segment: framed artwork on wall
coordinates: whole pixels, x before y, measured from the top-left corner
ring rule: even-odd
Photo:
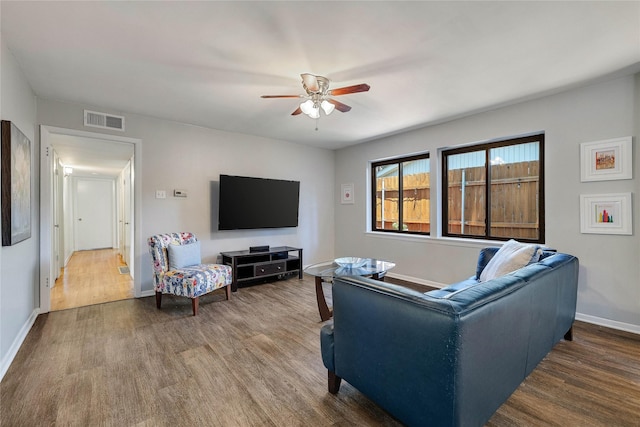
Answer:
[[[2,246],[10,246],[32,237],[31,236],[31,142],[12,122],[2,120],[1,125],[1,187],[2,209],[1,215],[2,225]]]
[[[592,181],[617,180],[632,179],[632,136],[620,138],[590,142],[580,144],[581,154],[581,182]]]
[[[580,196],[581,213],[581,233],[608,234],[615,234],[632,235],[632,204],[631,192],[628,193],[596,194]]]
[[[354,189],[354,185],[351,183],[347,184],[342,184],[341,199],[341,203],[344,204],[353,204],[354,202],[354,195],[353,193]]]

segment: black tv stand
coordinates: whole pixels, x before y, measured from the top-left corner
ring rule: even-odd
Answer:
[[[222,252],[222,263],[232,267],[233,281],[231,287],[232,291],[236,292],[239,287],[256,283],[260,280],[267,278],[280,278],[297,273],[300,280],[303,276],[302,261],[302,249],[288,246],[282,246],[280,247],[272,247],[263,251],[247,250],[227,252]]]

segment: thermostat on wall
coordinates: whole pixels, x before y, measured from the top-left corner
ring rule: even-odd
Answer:
[[[176,190],[178,189],[174,190],[174,197],[181,197],[186,198],[187,196],[187,191],[185,190]]]

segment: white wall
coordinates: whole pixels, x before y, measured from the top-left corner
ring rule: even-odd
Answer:
[[[140,250],[134,257],[141,267],[140,278],[143,292],[152,290],[152,271],[146,241],[152,234],[177,231],[193,231],[202,242],[202,253],[204,261],[215,261],[220,251],[241,250],[253,245],[288,246],[303,247],[304,265],[332,258],[334,249],[334,152],[286,142],[220,131],[106,109],[98,106],[72,104],[49,100],[38,99],[38,124],[95,132],[95,128],[83,127],[83,108],[125,116],[127,132],[103,131],[110,134],[142,139],[142,171],[135,171],[136,179],[142,179],[142,224]],[[301,181],[299,224],[297,228],[271,230],[219,231],[211,224],[212,208],[217,213],[217,200],[211,200],[211,181],[218,181],[220,174],[228,174],[296,180]],[[174,189],[188,190],[187,199],[171,197]],[[166,190],[167,199],[155,199],[155,190]]]
[[[545,131],[546,244],[561,251],[576,255],[581,260],[577,309],[582,319],[640,333],[639,237],[639,173],[636,167],[633,180],[580,183],[579,143],[634,135],[634,162],[637,166],[640,156],[638,145],[640,92],[637,87],[640,80],[639,76],[628,76],[510,106],[340,150],[336,154],[336,192],[339,196],[340,183],[355,183],[356,205],[336,205],[336,256],[353,255],[378,257],[397,261],[397,266],[391,273],[427,282],[451,283],[473,275],[478,249],[487,243],[438,238],[435,234],[430,238],[403,238],[383,237],[365,232],[368,161],[410,153],[431,151],[432,198],[439,194],[439,183],[435,173],[440,167],[437,149],[539,131]],[[581,234],[579,220],[579,195],[633,191],[635,232],[633,236]],[[436,202],[432,200],[432,225],[437,223]]]
[[[31,238],[11,246],[1,248],[0,265],[0,378],[3,376],[35,318],[39,304],[39,150],[39,143],[35,136],[36,112],[36,98],[11,52],[7,48],[5,44],[1,42],[0,84],[2,93],[0,110],[2,119],[12,121],[31,142],[31,161],[32,165],[31,184]]]

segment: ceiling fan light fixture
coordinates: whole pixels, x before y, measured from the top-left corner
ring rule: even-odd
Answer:
[[[320,117],[320,113],[319,110],[320,108],[317,102],[311,99],[309,99],[304,102],[300,104],[300,109],[301,109],[303,113],[312,118],[316,119]]]
[[[309,117],[315,119],[319,118],[320,116],[320,110],[315,104],[310,114],[308,114]]]
[[[325,113],[327,115],[331,114],[334,110],[335,109],[335,105],[331,103],[326,100],[323,100],[321,104],[321,107]]]
[[[314,108],[314,102],[310,99],[308,99],[300,104],[300,108],[304,114],[310,115],[312,112]]]

